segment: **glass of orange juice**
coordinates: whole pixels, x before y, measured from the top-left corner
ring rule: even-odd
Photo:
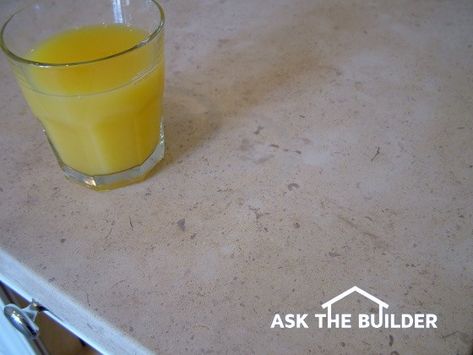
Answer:
[[[1,28],[0,45],[7,56],[23,94],[34,115],[39,119],[61,167],[68,178],[97,190],[114,188],[143,180],[164,156],[164,135],[162,121],[164,78],[164,13],[162,7],[154,0],[38,0],[14,13]]]

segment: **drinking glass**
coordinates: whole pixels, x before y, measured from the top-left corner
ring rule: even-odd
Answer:
[[[164,156],[164,136],[162,120],[164,79],[164,11],[160,4],[153,0],[38,0],[13,14],[1,28],[0,44],[7,57],[24,96],[31,110],[41,123],[48,140],[66,177],[85,186],[98,190],[114,188],[143,180]],[[124,48],[124,38],[129,44]]]

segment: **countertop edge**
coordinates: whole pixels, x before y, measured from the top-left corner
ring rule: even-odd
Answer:
[[[132,338],[114,327],[108,322],[86,309],[82,306],[66,295],[53,285],[49,284],[39,276],[32,270],[24,266],[7,253],[0,249],[0,280],[20,295],[30,301],[33,298],[48,309],[47,315],[100,352],[105,353],[152,354],[152,352]]]

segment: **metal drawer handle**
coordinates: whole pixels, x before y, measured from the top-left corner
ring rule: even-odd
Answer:
[[[41,305],[34,300],[27,306],[23,309],[14,304],[9,304],[4,307],[4,314],[14,327],[18,330],[28,338],[33,339],[37,338],[39,334],[39,328],[34,321],[38,313],[47,309]]]

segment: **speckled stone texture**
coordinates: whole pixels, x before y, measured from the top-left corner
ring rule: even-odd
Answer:
[[[473,2],[469,0],[431,1],[378,1],[246,0],[194,1],[164,1],[167,14],[166,157],[156,174],[143,183],[101,194],[65,181],[39,126],[24,103],[4,56],[0,59],[0,274],[5,281],[37,298],[83,336],[111,353],[139,353],[148,350],[162,354],[209,353],[226,354],[471,354],[473,335]],[[320,305],[355,284],[389,304],[390,313],[437,313],[438,329],[318,329],[312,318],[309,329],[269,329],[274,313],[322,313]],[[348,309],[357,312],[372,312],[372,304],[356,297]],[[0,2],[2,18],[14,7],[13,0]]]

